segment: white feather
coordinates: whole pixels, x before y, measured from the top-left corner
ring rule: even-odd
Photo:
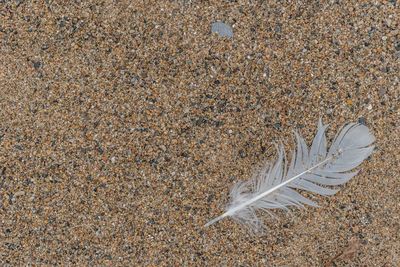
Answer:
[[[363,162],[372,152],[374,148],[373,143],[375,139],[367,127],[361,124],[353,123],[345,125],[335,138],[328,151],[325,133],[327,127],[320,119],[317,132],[310,150],[304,140],[299,134],[295,133],[297,148],[293,151],[290,164],[287,163],[283,145],[278,148],[278,157],[273,164],[268,163],[249,181],[236,183],[230,192],[230,202],[224,214],[208,222],[206,227],[228,216],[248,226],[256,232],[263,229],[263,225],[255,212],[262,210],[273,216],[270,210],[275,209],[287,210],[292,206],[301,208],[305,205],[316,206],[318,205],[295,190],[298,189],[325,196],[335,194],[339,189],[325,186],[337,186],[345,183],[358,173],[357,171],[349,172]]]

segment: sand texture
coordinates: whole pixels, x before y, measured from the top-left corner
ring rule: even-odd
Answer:
[[[384,266],[400,266],[400,5],[399,1],[147,1],[20,1],[0,0],[0,266]],[[253,236],[242,226],[227,218],[208,228],[202,228],[207,221],[222,213],[229,198],[229,190],[235,182],[249,179],[259,165],[276,157],[275,144],[282,140],[287,151],[294,148],[293,130],[298,130],[310,144],[320,117],[329,124],[328,139],[332,139],[343,124],[351,121],[366,124],[377,138],[375,152],[358,168],[361,172],[332,197],[311,196],[321,207],[293,211],[289,214],[279,212],[276,220],[261,216],[268,228],[263,236]],[[223,38],[211,32],[211,24],[217,20],[232,26],[233,38]]]

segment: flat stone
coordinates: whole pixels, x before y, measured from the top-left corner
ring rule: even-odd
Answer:
[[[216,33],[222,37],[226,37],[231,38],[233,37],[233,30],[231,26],[225,23],[221,22],[214,22],[213,24],[212,22],[211,31],[212,33]]]

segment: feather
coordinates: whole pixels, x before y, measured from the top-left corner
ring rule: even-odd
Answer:
[[[292,207],[302,208],[306,205],[317,206],[317,204],[299,193],[298,189],[325,196],[334,195],[339,189],[332,187],[344,184],[357,174],[357,171],[349,172],[362,163],[373,151],[375,138],[366,126],[356,123],[350,123],[341,128],[328,151],[325,133],[327,127],[319,119],[317,132],[309,149],[304,139],[295,131],[297,147],[292,153],[290,165],[286,159],[284,148],[282,144],[277,148],[278,157],[273,164],[267,163],[251,180],[244,182],[239,182],[230,190],[230,202],[222,215],[208,222],[205,227],[209,226],[226,217],[231,217],[235,220],[249,227],[256,232],[264,229],[263,225],[256,213],[260,210],[264,211],[273,216],[271,210],[276,209],[288,210]]]

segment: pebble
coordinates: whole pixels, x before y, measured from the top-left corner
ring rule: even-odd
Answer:
[[[212,33],[216,33],[222,37],[226,37],[231,38],[233,37],[233,31],[231,26],[225,23],[221,22],[214,22],[213,24],[212,22],[211,31]]]
[[[15,197],[17,197],[25,195],[25,191],[19,191],[15,193],[14,196]]]
[[[382,88],[380,89],[379,90],[379,96],[382,96],[386,94],[387,89],[386,88]]]
[[[34,67],[37,71],[42,65],[43,64],[39,61],[34,61],[33,64]]]

